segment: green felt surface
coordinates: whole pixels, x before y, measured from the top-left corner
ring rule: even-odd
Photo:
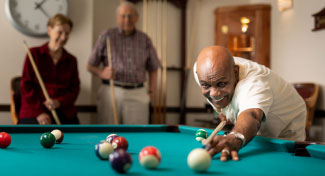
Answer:
[[[57,126],[43,127],[36,126],[24,127],[16,126],[12,127],[4,126],[0,126],[0,131],[9,131],[12,138],[12,144],[6,149],[0,149],[1,163],[1,175],[54,175],[117,175],[110,166],[108,161],[99,160],[95,153],[95,144],[105,139],[108,134],[115,133],[126,138],[129,143],[129,148],[128,152],[131,154],[133,161],[132,167],[126,175],[219,175],[324,175],[325,160],[320,159],[313,157],[298,157],[290,153],[292,142],[288,141],[257,137],[248,145],[243,148],[239,153],[240,161],[233,161],[221,162],[217,154],[213,159],[210,168],[205,174],[198,174],[192,171],[187,165],[187,155],[192,149],[202,147],[195,139],[195,132],[198,128],[183,126],[179,126],[179,132],[168,132],[167,126],[162,125],[150,126],[67,126],[61,127]],[[142,148],[149,145],[157,147],[161,151],[162,157],[161,163],[157,170],[147,170],[140,165],[138,159],[138,154]],[[60,128],[65,134],[62,144],[55,144],[53,148],[49,149],[43,148],[40,143],[40,137],[43,131],[50,131],[55,128]],[[208,133],[211,134],[212,130],[207,129]]]

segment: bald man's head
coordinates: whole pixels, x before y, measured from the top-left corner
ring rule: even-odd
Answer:
[[[212,46],[202,50],[199,55],[197,61],[197,68],[196,73],[197,73],[202,90],[203,95],[206,97],[214,104],[216,108],[223,108],[227,106],[231,101],[236,85],[238,81],[238,76],[239,68],[235,64],[233,58],[230,53],[227,49],[221,46]]]

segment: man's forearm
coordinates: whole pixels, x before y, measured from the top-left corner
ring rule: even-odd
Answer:
[[[255,137],[260,127],[263,116],[263,111],[259,109],[250,109],[241,113],[237,120],[236,124],[233,130],[232,131],[241,133],[242,134],[243,134],[246,139],[246,143],[253,139],[253,137]]]

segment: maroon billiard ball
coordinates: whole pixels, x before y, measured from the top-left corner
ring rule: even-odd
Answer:
[[[0,148],[7,148],[11,143],[11,137],[8,133],[4,132],[0,132]]]
[[[112,142],[112,145],[115,151],[117,149],[122,149],[127,150],[128,148],[128,142],[124,137],[119,136],[115,138],[114,138]]]
[[[107,142],[112,143],[112,140],[117,137],[119,136],[116,134],[111,134],[107,136],[106,139]]]
[[[109,159],[111,166],[116,172],[123,173],[127,172],[131,167],[132,163],[132,159],[130,154],[124,150],[122,149],[118,149],[113,152],[113,153],[109,155]]]

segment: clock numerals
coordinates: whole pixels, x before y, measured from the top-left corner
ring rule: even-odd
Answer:
[[[46,36],[47,32],[47,23],[49,18],[54,15],[58,13],[62,14],[67,15],[68,9],[68,0],[5,0],[5,11],[8,18],[11,24],[18,30],[24,34],[37,37],[41,37]]]
[[[41,30],[40,29],[40,28],[39,24],[35,24],[37,25],[34,25],[34,29],[37,31]]]

